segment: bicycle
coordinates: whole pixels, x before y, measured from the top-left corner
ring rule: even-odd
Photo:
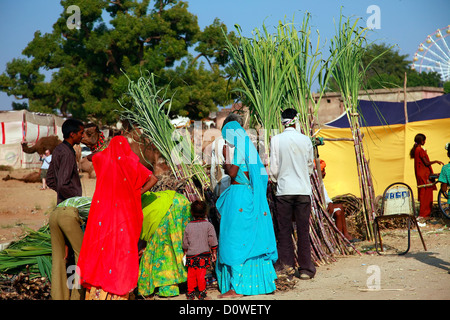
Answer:
[[[448,202],[448,192],[443,192],[440,187],[439,190],[437,197],[437,201],[439,208],[442,213],[446,218],[450,219],[450,205]],[[431,183],[429,184],[418,186],[419,188],[423,187],[427,187],[435,185],[438,183],[439,173],[434,174],[430,175],[430,179]]]
[[[441,190],[439,190],[438,195],[438,200],[437,198],[438,204],[438,205],[441,211],[446,218],[450,219],[450,205],[448,202],[448,192],[444,192]]]

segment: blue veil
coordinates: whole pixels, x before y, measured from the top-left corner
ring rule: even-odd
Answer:
[[[267,201],[267,191],[268,177],[267,172],[252,141],[243,128],[235,120],[226,124],[222,130],[222,135],[227,143],[235,146],[233,164],[240,166],[239,160],[244,161],[249,173],[250,186],[237,186],[239,192],[229,190],[235,186],[230,187],[218,198],[217,207],[221,215],[221,229],[219,243],[219,257],[221,262],[228,265],[240,264],[251,258],[264,255],[268,259],[275,262],[278,256],[272,218]],[[243,206],[245,214],[241,214]]]

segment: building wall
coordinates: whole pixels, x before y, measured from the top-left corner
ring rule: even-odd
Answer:
[[[318,112],[317,121],[318,126],[321,126],[326,123],[335,119],[343,113],[344,109],[340,93],[331,92],[324,95],[321,101]],[[403,88],[396,88],[394,89],[379,89],[367,91],[360,91],[359,100],[368,100],[390,102],[404,102],[405,94]],[[427,87],[413,87],[409,88],[406,88],[406,102],[432,98],[445,94],[443,88]]]

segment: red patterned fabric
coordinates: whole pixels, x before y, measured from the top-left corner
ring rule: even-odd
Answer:
[[[81,283],[88,288],[92,286],[100,288],[109,293],[123,295],[136,288],[139,270],[138,242],[142,226],[143,218],[140,189],[150,177],[152,172],[139,163],[139,158],[132,152],[127,139],[122,136],[116,136],[110,142],[109,146],[105,150],[94,155],[92,160],[97,177],[96,187],[92,201],[85,233],[78,261]]]

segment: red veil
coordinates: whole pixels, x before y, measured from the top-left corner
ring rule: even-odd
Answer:
[[[109,145],[105,150],[94,155],[92,159],[97,178],[95,191],[93,196],[86,229],[79,257],[78,264],[81,282],[86,287],[94,286],[102,289],[107,292],[118,295],[123,295],[128,293],[136,287],[139,270],[138,242],[142,227],[143,218],[140,189],[153,173],[141,164],[137,155],[133,153],[126,138],[122,136],[116,136],[111,140]]]

